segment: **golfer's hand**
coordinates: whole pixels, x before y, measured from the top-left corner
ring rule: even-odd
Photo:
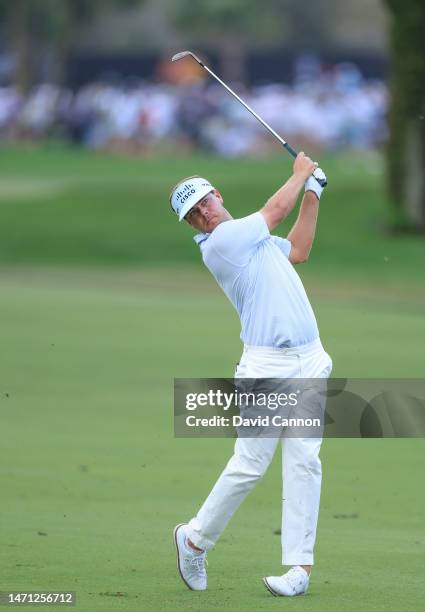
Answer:
[[[316,168],[318,164],[312,161],[309,157],[304,154],[304,152],[300,152],[295,159],[293,167],[293,171],[294,175],[298,175],[305,181],[309,178]]]
[[[319,166],[314,172],[314,174],[309,177],[305,183],[305,192],[310,191],[314,192],[319,200],[324,189],[327,184],[327,178],[325,174]]]

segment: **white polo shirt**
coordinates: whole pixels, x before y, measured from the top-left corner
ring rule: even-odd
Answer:
[[[294,268],[288,259],[292,244],[288,240],[271,235],[264,217],[259,211],[244,218],[222,222],[209,234],[199,234],[194,238],[200,247],[204,262],[239,314],[241,325],[241,338],[245,345],[275,347],[280,348],[298,346],[311,342],[319,337],[316,320],[302,283]]]

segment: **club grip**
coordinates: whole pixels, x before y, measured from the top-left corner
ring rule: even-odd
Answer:
[[[295,158],[297,157],[298,153],[286,142],[283,146],[289,153],[289,154]]]
[[[284,147],[288,152],[289,154],[295,158],[296,158],[298,154],[286,141],[284,145]],[[325,187],[327,184],[327,180],[325,179],[318,178],[313,171],[313,176],[321,187]]]

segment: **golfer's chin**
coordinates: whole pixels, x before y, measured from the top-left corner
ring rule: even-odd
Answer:
[[[213,216],[205,225],[204,233],[210,233],[219,225],[220,221],[219,217]]]

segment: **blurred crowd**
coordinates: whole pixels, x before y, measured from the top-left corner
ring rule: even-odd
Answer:
[[[0,88],[0,140],[60,138],[79,145],[95,149],[119,147],[132,151],[152,150],[171,142],[178,147],[195,147],[230,157],[266,151],[273,145],[273,140],[256,120],[219,85],[212,79],[202,80],[189,84],[173,85],[162,82],[100,80],[86,85],[75,91],[50,84],[39,84],[24,98],[12,86]],[[364,79],[356,66],[349,64],[340,64],[326,70],[307,61],[298,65],[292,85],[276,83],[247,88],[237,83],[232,85],[240,96],[279,133],[290,142],[311,144],[330,149],[375,147],[385,141],[387,133],[386,118],[388,91],[384,82]]]

